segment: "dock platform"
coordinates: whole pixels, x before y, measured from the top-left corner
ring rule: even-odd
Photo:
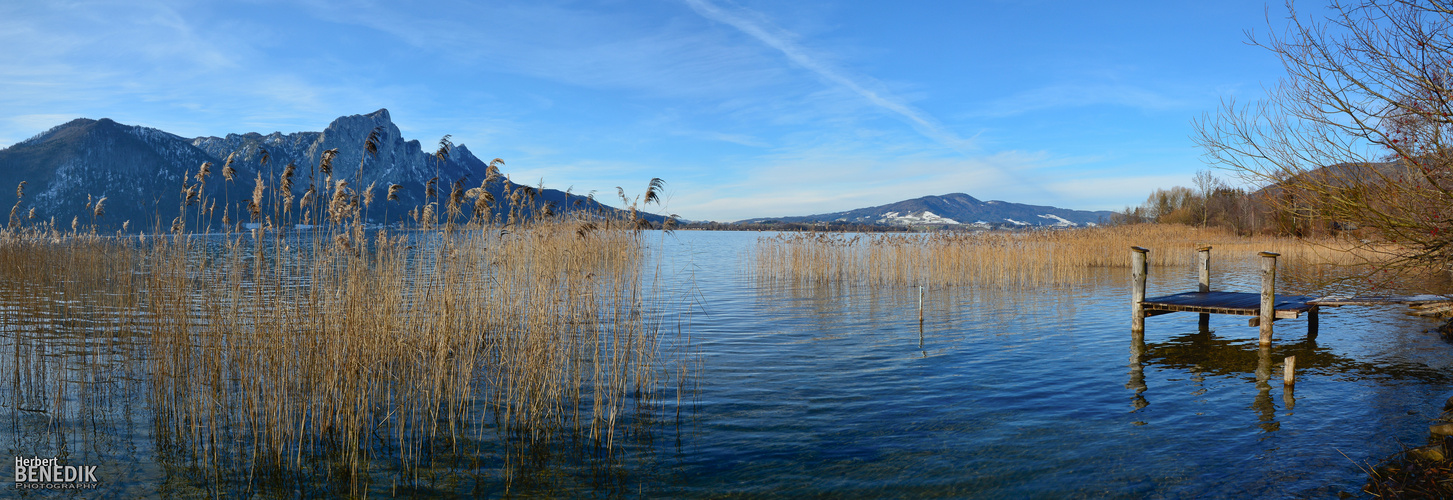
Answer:
[[[1272,322],[1281,319],[1292,319],[1307,316],[1309,338],[1316,338],[1318,327],[1318,305],[1313,298],[1297,295],[1276,295],[1275,290],[1277,253],[1261,252],[1261,274],[1262,290],[1258,293],[1212,291],[1210,284],[1210,246],[1197,248],[1200,279],[1197,291],[1150,298],[1146,297],[1146,280],[1149,269],[1146,255],[1150,250],[1132,246],[1132,334],[1144,334],[1145,318],[1177,312],[1199,313],[1202,330],[1206,328],[1211,314],[1252,316],[1247,324],[1260,327],[1260,344],[1269,345],[1272,340]]]
[[[1260,316],[1261,293],[1213,291],[1211,292],[1188,292],[1146,299],[1142,303],[1148,317],[1175,312],[1184,312],[1252,316]],[[1275,297],[1274,307],[1276,319],[1292,319],[1297,318],[1319,306],[1314,298],[1296,295],[1280,295]]]

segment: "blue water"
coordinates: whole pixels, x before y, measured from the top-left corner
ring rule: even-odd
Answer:
[[[1128,269],[1106,269],[1084,284],[1027,291],[930,289],[925,292],[925,319],[919,330],[916,288],[874,290],[848,287],[759,287],[744,265],[759,233],[679,233],[663,242],[671,269],[693,272],[702,307],[690,328],[702,356],[699,409],[693,430],[673,459],[675,472],[646,490],[668,496],[766,495],[770,496],[939,497],[1305,498],[1358,492],[1366,478],[1358,465],[1381,460],[1405,444],[1421,445],[1449,390],[1453,348],[1429,331],[1437,322],[1403,315],[1406,306],[1346,307],[1323,311],[1319,338],[1307,341],[1304,320],[1277,321],[1276,343],[1263,355],[1245,317],[1212,316],[1209,333],[1200,333],[1194,313],[1148,318],[1144,353],[1132,364]],[[1151,295],[1195,289],[1194,269],[1151,269]],[[1254,281],[1253,263],[1219,255],[1212,283],[1238,286]],[[1290,394],[1283,389],[1281,360],[1296,354],[1299,380]]]
[[[1347,307],[1322,311],[1320,337],[1308,340],[1304,320],[1277,321],[1275,345],[1263,351],[1245,317],[1211,316],[1210,331],[1199,331],[1196,315],[1183,313],[1149,318],[1143,340],[1130,335],[1128,269],[1103,269],[1077,285],[1017,291],[960,287],[925,289],[923,323],[918,323],[918,288],[864,288],[845,285],[759,286],[748,266],[758,233],[682,231],[649,237],[662,295],[676,313],[686,312],[673,345],[689,342],[694,370],[679,408],[674,390],[665,390],[650,427],[623,440],[620,454],[604,459],[571,458],[568,442],[546,444],[556,452],[505,482],[496,452],[439,468],[440,478],[403,491],[382,482],[367,487],[369,496],[887,497],[1056,498],[1307,498],[1359,492],[1366,467],[1409,445],[1421,445],[1453,386],[1453,347],[1429,331],[1437,322],[1405,315],[1406,306]],[[56,435],[42,417],[7,406],[0,436],[8,453],[27,456],[60,448],[78,460],[101,464],[108,496],[208,497],[207,477],[189,464],[174,462],[149,436],[144,382],[120,379],[106,386],[92,432],[81,439]],[[1253,261],[1217,255],[1214,288],[1255,291]],[[1193,269],[1151,268],[1151,295],[1193,290],[1196,278]],[[334,496],[325,469],[314,469],[316,488],[265,490],[266,496]],[[1281,383],[1282,359],[1296,355],[1299,380],[1291,391]],[[1289,269],[1281,285],[1288,292],[1316,292]]]

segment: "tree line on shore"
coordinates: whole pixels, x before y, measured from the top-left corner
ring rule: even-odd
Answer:
[[[1345,220],[1339,220],[1327,212],[1316,196],[1299,192],[1294,186],[1278,184],[1254,190],[1229,185],[1206,169],[1196,175],[1193,187],[1178,186],[1152,191],[1144,202],[1137,206],[1129,206],[1111,216],[1110,225],[1149,223],[1176,224],[1199,227],[1222,228],[1244,236],[1259,235],[1301,237],[1325,237],[1358,230],[1360,226]]]

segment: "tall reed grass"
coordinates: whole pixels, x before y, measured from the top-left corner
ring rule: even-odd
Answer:
[[[842,282],[881,286],[930,285],[976,285],[1014,288],[1069,285],[1082,282],[1093,268],[1128,267],[1130,246],[1152,248],[1149,257],[1152,266],[1193,266],[1197,247],[1211,245],[1219,255],[1253,254],[1262,250],[1280,253],[1285,261],[1300,263],[1354,265],[1377,261],[1380,254],[1359,243],[1331,239],[1315,241],[1260,236],[1244,237],[1219,229],[1202,229],[1179,225],[1137,224],[1133,225],[1031,232],[947,232],[900,234],[783,233],[759,238],[752,256],[756,277],[760,283]]]
[[[414,210],[416,227],[404,230],[371,229],[362,215],[373,200],[373,185],[362,191],[329,177],[296,200],[290,188],[292,167],[274,179],[256,178],[253,198],[216,211],[216,203],[199,194],[211,171],[207,163],[182,192],[183,212],[163,235],[99,235],[76,223],[68,231],[52,222],[13,224],[0,232],[0,333],[11,355],[0,361],[9,389],[0,393],[10,407],[46,416],[50,426],[72,425],[95,399],[96,387],[140,378],[158,454],[197,470],[214,497],[227,492],[253,493],[319,467],[345,491],[360,495],[385,483],[417,486],[444,457],[481,457],[484,449],[503,450],[505,475],[529,462],[521,455],[533,445],[573,442],[587,455],[609,454],[670,387],[685,390],[687,346],[663,326],[669,313],[643,268],[645,227],[637,212],[572,212],[526,215],[520,201],[533,198],[531,187],[506,187],[515,203],[502,208],[482,189],[439,196]],[[189,232],[220,216],[226,230],[213,236]],[[508,213],[509,226],[492,225],[490,212]],[[61,328],[26,326],[38,318],[60,324]],[[311,232],[291,231],[294,224],[317,224]],[[474,215],[466,215],[466,198],[476,200]],[[247,217],[256,223],[247,229],[232,217]],[[80,353],[75,356],[51,356],[57,349]],[[653,180],[648,201],[661,185]],[[222,170],[230,183],[230,161]]]

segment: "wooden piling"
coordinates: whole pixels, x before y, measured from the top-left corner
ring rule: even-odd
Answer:
[[[1132,304],[1132,333],[1143,333],[1146,314],[1143,304],[1146,294],[1146,282],[1148,271],[1147,255],[1150,250],[1133,245],[1131,256],[1131,270],[1133,287],[1131,300]]]
[[[1205,246],[1197,249],[1198,255],[1199,279],[1199,286],[1198,291],[1204,293],[1210,291],[1210,254],[1211,246]]]
[[[1284,363],[1284,375],[1283,380],[1285,385],[1294,385],[1295,381],[1295,356],[1290,356],[1285,358]]]
[[[1262,256],[1261,267],[1262,280],[1261,301],[1259,315],[1260,345],[1270,345],[1273,333],[1273,323],[1275,319],[1275,294],[1276,258],[1280,254],[1269,252],[1261,252],[1257,255]]]
[[[1205,246],[1197,249],[1198,255],[1199,281],[1198,292],[1203,293],[1210,292],[1210,254],[1211,246]],[[1210,315],[1206,313],[1199,314],[1198,325],[1200,332],[1205,332],[1209,330],[1209,319]]]
[[[1308,320],[1308,331],[1307,338],[1313,340],[1317,337],[1319,328],[1319,306],[1313,306],[1308,311],[1307,322]]]

